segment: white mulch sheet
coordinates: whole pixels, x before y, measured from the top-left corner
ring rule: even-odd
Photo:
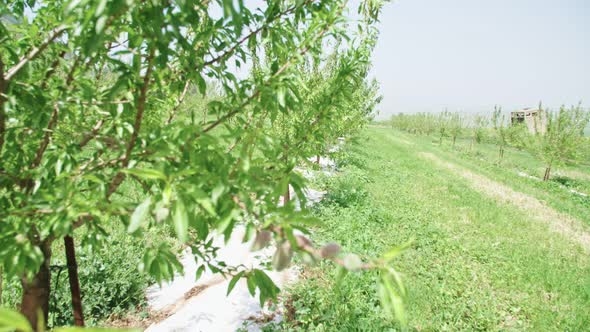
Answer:
[[[184,274],[176,276],[173,281],[163,284],[161,288],[157,285],[149,287],[147,291],[147,297],[150,309],[156,311],[171,312],[169,316],[161,321],[153,324],[145,330],[150,332],[185,331],[190,332],[207,331],[221,332],[242,329],[249,331],[260,331],[262,326],[270,321],[279,322],[283,318],[280,310],[271,310],[265,307],[261,309],[258,297],[252,297],[249,293],[245,280],[240,280],[236,285],[229,296],[226,296],[229,281],[208,271],[204,273],[198,281],[194,280],[197,266],[190,252],[186,251],[181,258],[181,262],[184,267]],[[223,261],[230,265],[244,264],[249,267],[262,268],[263,262],[270,261],[274,252],[274,248],[269,247],[256,252],[250,252],[251,242],[242,243],[245,230],[243,226],[237,226],[226,246],[223,246],[223,237],[217,236],[214,243],[221,248],[218,252],[218,260]],[[289,269],[280,272],[268,271],[267,273],[280,289],[297,280],[299,273],[298,267],[294,266]],[[309,206],[321,201],[326,192],[309,189],[305,192]],[[322,157],[320,165],[323,172],[329,172],[333,175],[334,163],[328,158]],[[312,176],[312,172],[306,171],[303,175],[307,177]],[[192,296],[190,291],[196,288],[199,290]]]

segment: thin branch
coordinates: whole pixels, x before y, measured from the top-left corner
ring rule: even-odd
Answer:
[[[203,134],[213,129],[228,119],[232,117],[238,113],[253,100],[259,96],[261,92],[261,88],[259,88],[238,107],[232,111],[222,116],[205,128],[203,130]],[[272,80],[280,75],[289,68],[293,64],[296,57],[293,57],[280,67],[263,85],[269,85]],[[327,33],[332,25],[328,24],[314,39],[314,42],[320,38],[326,33]],[[311,49],[311,45],[307,45],[306,47],[301,50],[298,54],[298,56],[303,56]]]
[[[170,124],[176,115],[177,112],[180,106],[184,100],[186,94],[190,85],[190,80],[187,80],[184,87],[182,92],[177,101],[174,107],[171,111],[170,115],[166,123],[168,125]]]
[[[144,191],[148,192],[150,195],[154,195],[153,191],[151,189],[146,182],[141,179],[137,176],[133,175],[131,175],[131,179],[132,178],[138,182],[142,187]]]
[[[7,71],[4,75],[4,81],[8,81],[15,75],[30,61],[34,59],[42,52],[59,36],[68,28],[66,26],[62,25],[52,31],[49,36],[42,44],[37,47],[35,47],[26,55],[15,65]]]
[[[65,51],[61,51],[59,55],[53,62],[50,67],[50,68],[47,72],[41,85],[41,88],[44,89],[46,88],[50,77],[55,73],[61,59],[63,59],[66,53]]]
[[[50,119],[43,138],[39,147],[37,151],[34,159],[29,168],[33,169],[39,166],[41,162],[42,158],[51,139],[52,134],[55,127],[57,123],[59,116],[59,107],[57,103],[58,102],[54,102],[54,109],[50,117]],[[80,61],[80,57],[77,57],[69,72],[67,76],[65,89],[69,89],[73,80],[73,74],[78,66]]]
[[[102,127],[103,126],[105,121],[102,119],[97,122],[97,123],[88,134],[86,134],[79,144],[79,147],[82,148],[88,144],[98,133],[98,132]]]
[[[238,145],[242,140],[243,136],[239,135],[231,146],[228,148],[227,153],[231,153]],[[244,131],[248,130],[252,121],[254,117],[254,112],[252,112],[246,123],[242,129]],[[259,130],[261,126],[261,125],[264,121],[268,112],[269,111],[265,111],[261,116],[258,122],[257,127]]]
[[[279,13],[265,24],[256,29],[252,31],[247,35],[242,38],[233,46],[225,52],[210,60],[205,62],[203,65],[203,67],[209,66],[224,59],[234,53],[238,47],[239,47],[244,43],[267,27],[271,23],[280,18],[293,12],[298,8],[303,7],[307,5],[314,0],[308,0],[301,4],[293,6]]]
[[[59,114],[59,107],[56,101],[54,104],[54,109],[50,117],[44,136],[32,162],[28,168],[33,169],[39,166],[42,159],[44,153],[50,141],[53,130],[57,122]]]
[[[147,95],[152,69],[152,64],[154,56],[154,49],[152,48],[148,56],[147,61],[148,64],[146,72],[144,76],[143,84],[140,91],[140,95],[138,99],[136,116],[131,136],[127,145],[126,151],[121,163],[122,167],[125,168],[128,166],[132,151],[135,145],[141,128]],[[122,182],[125,176],[123,172],[118,172],[110,183],[106,196],[107,200],[115,192]]]

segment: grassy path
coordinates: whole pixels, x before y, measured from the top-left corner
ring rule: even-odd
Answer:
[[[590,233],[581,221],[559,212],[547,206],[537,199],[526,194],[514,190],[510,187],[464,168],[443,160],[431,153],[422,151],[419,155],[441,167],[446,168],[458,177],[462,177],[468,180],[472,188],[496,200],[502,205],[511,205],[518,208],[523,212],[527,214],[528,219],[547,224],[550,230],[563,235],[565,239],[569,240],[580,245],[587,253],[590,253]]]
[[[335,203],[326,203],[316,211],[325,222],[316,232],[316,241],[337,241],[344,244],[345,249],[370,255],[378,255],[393,246],[415,237],[415,245],[398,260],[397,267],[404,272],[409,293],[407,308],[411,329],[423,331],[438,330],[501,330],[582,331],[590,329],[590,257],[580,243],[552,230],[549,223],[538,222],[532,213],[475,188],[471,179],[462,176],[444,163],[454,164],[438,154],[435,160],[424,158],[424,153],[432,153],[424,143],[407,136],[401,137],[391,130],[371,128],[367,140],[354,147],[351,157],[352,165],[346,168],[342,177],[328,185],[329,192],[336,197]],[[287,328],[305,330],[356,330],[379,331],[398,328],[395,324],[385,321],[379,311],[372,274],[368,273],[348,276],[340,288],[335,289],[331,267],[327,265],[306,270],[306,280],[291,291],[295,318]],[[365,196],[358,194],[358,187],[367,191]]]

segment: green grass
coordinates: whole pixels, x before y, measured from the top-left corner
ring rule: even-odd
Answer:
[[[409,294],[406,303],[410,330],[423,331],[523,330],[542,331],[582,331],[590,329],[590,258],[577,244],[549,230],[546,225],[531,220],[526,212],[514,206],[501,204],[473,189],[466,180],[420,157],[419,151],[434,151],[440,158],[466,167],[498,181],[508,177],[508,171],[478,170],[481,160],[465,158],[459,153],[432,146],[432,142],[386,129],[368,129],[366,140],[352,147],[351,155],[356,162],[344,168],[338,179],[328,181],[327,187],[331,197],[317,209],[316,214],[325,222],[314,230],[314,240],[320,243],[335,241],[341,243],[345,250],[375,256],[414,237],[414,245],[395,262],[397,268],[404,273]],[[325,263],[319,266],[305,269],[303,278],[289,293],[293,317],[280,328],[287,330],[340,331],[381,331],[402,329],[396,323],[386,319],[379,309],[373,272],[348,275],[339,287],[335,285],[334,267]],[[535,192],[540,189],[524,181],[519,186]]]
[[[535,197],[558,211],[569,214],[590,225],[590,166],[580,165],[564,165],[553,168],[553,174],[550,181],[539,181],[543,176],[545,169],[543,163],[532,156],[527,152],[507,147],[502,162],[498,165],[498,146],[491,144],[478,144],[471,148],[469,140],[459,140],[454,148],[447,140],[442,147],[437,144],[431,144],[432,140],[426,137],[414,136],[396,131],[396,137],[412,141],[426,151],[434,153],[456,164],[484,175],[489,178],[507,185],[516,190]],[[572,193],[569,189],[588,194],[586,197]],[[532,179],[521,175],[525,174],[539,178]]]
[[[170,227],[164,227],[157,230],[152,229],[142,239],[128,234],[125,226],[118,218],[112,217],[109,221],[100,224],[108,234],[97,235],[83,227],[76,231],[75,238],[77,262],[85,322],[87,326],[104,325],[104,321],[110,317],[125,316],[130,313],[145,315],[146,302],[145,291],[148,286],[155,283],[154,279],[145,273],[140,272],[138,268],[142,260],[145,247],[151,244],[167,243],[176,250],[180,251],[180,244],[173,238]],[[63,241],[55,241],[52,246],[52,271],[50,309],[47,325],[50,327],[74,324]],[[22,294],[21,281],[15,278],[3,278],[2,306],[18,309]],[[121,199],[125,201],[137,200],[141,198],[139,189],[135,182],[125,182],[121,187]],[[82,245],[86,242],[98,242],[101,246]]]

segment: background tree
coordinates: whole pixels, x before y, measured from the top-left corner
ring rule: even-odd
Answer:
[[[481,143],[484,138],[485,133],[485,129],[487,128],[489,122],[488,118],[484,115],[480,114],[477,114],[472,117],[470,127],[471,136],[470,145],[470,150],[474,150],[473,149],[475,145]]]
[[[464,128],[463,119],[460,113],[455,112],[453,113],[448,114],[448,122],[449,126],[448,131],[452,139],[452,147],[455,147],[456,141],[458,137],[462,134]]]
[[[583,154],[583,149],[585,142],[584,131],[590,120],[590,113],[579,106],[567,108],[563,106],[556,112],[549,111],[540,107],[539,116],[535,118],[535,126],[536,132],[530,136],[529,148],[534,153],[546,164],[543,180],[546,181],[550,179],[552,167],[563,164],[567,162],[574,162],[580,158]]]
[[[445,110],[438,115],[437,122],[437,128],[439,139],[439,145],[443,145],[442,144],[444,138],[449,136],[450,123],[451,113],[446,110]]]
[[[499,148],[498,159],[498,164],[501,164],[504,156],[504,152],[505,148],[509,143],[509,126],[506,122],[505,116],[502,112],[502,108],[498,106],[494,106],[494,111],[493,111],[491,120]]]

